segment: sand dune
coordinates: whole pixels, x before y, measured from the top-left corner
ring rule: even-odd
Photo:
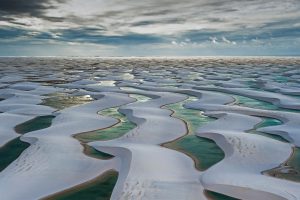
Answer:
[[[114,200],[138,199],[149,200],[189,200],[210,199],[204,194],[207,190],[244,200],[300,200],[300,182],[297,177],[300,172],[296,165],[300,162],[294,150],[300,147],[300,126],[299,69],[299,58],[172,58],[99,58],[95,59],[65,58],[1,58],[0,93],[0,139],[1,155],[10,156],[14,153],[13,145],[8,148],[6,144],[18,137],[23,141],[28,142],[30,146],[7,163],[0,173],[0,200],[39,199],[72,188],[95,178],[112,169],[118,171],[119,177],[110,197]],[[192,153],[186,153],[181,145],[174,150],[166,148],[162,144],[183,139],[191,132],[189,124],[196,123],[201,116],[208,118],[207,122],[199,124],[196,134],[189,137],[194,140],[201,139],[201,144],[207,142],[221,148],[224,152],[218,162],[204,171],[197,171],[193,152],[203,153],[203,146],[192,146]],[[179,108],[191,117],[185,120],[173,117],[173,111],[163,106],[179,103],[184,105]],[[287,167],[280,172],[297,178],[292,179],[271,176],[265,172],[283,165]],[[105,130],[113,131],[121,129],[122,134],[103,140],[99,136]],[[18,134],[15,128],[25,123],[36,128],[22,135]],[[53,121],[47,126],[31,121],[42,116],[51,116]],[[96,138],[91,137],[88,144],[77,138],[77,134],[98,134]],[[109,154],[113,156],[106,159],[88,154],[86,148],[95,149],[98,154]],[[199,158],[198,162],[203,162],[216,154],[212,148],[208,157]],[[198,110],[200,115],[191,116],[191,108],[195,114]],[[274,136],[279,136],[288,141],[281,140]],[[121,125],[132,123],[127,128]],[[293,167],[288,161],[293,158]]]

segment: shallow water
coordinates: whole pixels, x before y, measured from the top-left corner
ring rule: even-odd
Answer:
[[[202,115],[200,111],[191,109],[186,109],[182,106],[185,103],[195,99],[189,98],[188,100],[174,104],[172,104],[165,107],[174,111],[174,113],[172,116],[180,119],[186,122],[188,129],[188,135],[182,137],[174,141],[164,144],[163,146],[180,151],[184,153],[193,158],[195,165],[197,169],[202,171],[207,169],[223,159],[225,155],[223,151],[217,146],[215,142],[209,139],[196,136],[195,132],[200,126],[215,120],[206,116]]]
[[[289,158],[287,162],[276,168],[269,170],[265,171],[264,173],[274,177],[288,180],[298,182],[300,182],[300,148],[294,148],[294,150],[293,155]]]
[[[164,144],[164,146],[172,149],[180,151],[186,154],[191,157],[192,157],[195,162],[195,166],[198,170],[203,171],[209,168],[223,159],[225,155],[223,151],[217,146],[213,140],[208,139],[199,137],[195,135],[187,135],[180,139],[173,142]]]
[[[289,78],[285,76],[276,76],[273,80],[279,83],[285,83],[289,81]]]
[[[55,117],[56,116],[48,115],[46,116],[40,116],[33,119],[25,122],[16,126],[15,129],[16,132],[20,134],[24,134],[30,132],[42,129],[50,127],[52,123],[52,121]]]
[[[238,95],[230,95],[236,99],[236,100],[235,104],[238,105],[253,108],[263,109],[272,110],[277,110],[278,108],[278,107],[270,103],[254,99]]]
[[[103,160],[105,160],[113,158],[114,156],[111,155],[97,150],[94,148],[88,145],[83,143],[84,149],[84,153],[89,156],[92,157]]]
[[[284,124],[281,121],[273,118],[262,118],[263,121],[255,126],[254,129],[253,129],[248,132],[255,134],[261,135],[267,137],[283,142],[287,142],[288,143],[289,141],[278,135],[272,134],[267,133],[259,131],[256,129],[270,126],[274,126]]]
[[[205,195],[209,198],[207,199],[218,200],[240,200],[232,197],[231,197],[218,193],[206,190],[205,193]]]
[[[119,120],[119,123],[116,124],[111,127],[86,133],[78,134],[74,137],[80,140],[80,141],[87,142],[102,140],[109,140],[117,138],[123,135],[129,131],[136,127],[136,125],[128,120],[125,115],[122,114],[118,112],[118,108],[109,108],[98,113],[105,116],[112,117]]]
[[[25,142],[21,141],[19,137],[9,142],[2,147],[0,149],[0,171],[4,170],[8,165],[18,158],[23,151],[30,146],[30,144]]]
[[[71,188],[67,190],[43,199],[44,200],[109,200],[114,187],[117,181],[118,175],[118,173],[114,171],[109,171],[99,177],[95,179],[78,186]]]
[[[299,113],[299,110],[295,109],[281,108],[268,102],[263,101],[247,97],[238,95],[232,95],[232,94],[230,95],[236,99],[235,105],[243,106],[253,108],[268,110],[280,111],[293,112]],[[295,98],[297,97],[295,96],[294,96]]]

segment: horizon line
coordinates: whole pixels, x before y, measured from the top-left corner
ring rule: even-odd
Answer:
[[[0,58],[217,58],[215,57],[224,58],[300,58],[300,55],[260,55],[262,56],[256,55],[253,56],[249,55],[225,55],[197,56],[184,56],[186,55],[178,56],[1,56],[0,54]]]

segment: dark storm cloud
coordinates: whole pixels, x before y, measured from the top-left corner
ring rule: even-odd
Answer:
[[[49,0],[0,0],[0,12],[4,15],[19,15],[26,14],[32,16],[39,16],[43,15],[44,11],[51,8],[55,8],[55,5],[52,4],[53,1]],[[54,2],[59,3],[65,2],[62,0],[57,0]]]

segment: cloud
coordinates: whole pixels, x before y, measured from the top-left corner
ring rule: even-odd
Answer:
[[[66,42],[98,44],[118,46],[130,45],[134,46],[141,45],[155,45],[160,46],[192,48],[202,46],[209,48],[224,46],[239,46],[254,44],[263,46],[271,41],[273,43],[283,43],[287,46],[295,46],[292,41],[299,37],[300,5],[298,0],[272,0],[268,1],[262,0],[201,0],[197,1],[191,0],[182,1],[178,0],[114,0],[108,1],[102,0],[0,0],[0,38],[24,41],[25,40],[43,43],[48,41],[62,43]],[[261,43],[253,42],[257,37]]]
[[[179,41],[173,40],[172,39],[171,44],[178,47],[187,47],[196,46],[197,44],[198,43],[194,42],[189,38],[185,38],[182,40],[177,40]]]
[[[124,0],[114,0],[110,1],[98,0],[91,0],[87,1],[79,0],[70,0],[66,1],[62,0],[0,0],[0,10],[4,11],[6,16],[27,14],[45,21],[47,25],[43,29],[54,29],[62,27],[69,28],[101,25],[107,28],[108,34],[121,34],[127,32],[154,34],[180,34],[187,31],[196,30],[208,29],[220,31],[236,31],[247,28],[260,27],[284,20],[299,19],[300,11],[300,6],[297,0],[288,0],[283,2],[279,0],[264,1],[262,0],[244,1],[228,0],[201,0],[197,1],[191,0],[182,1],[176,0],[146,0],[142,1],[134,0],[130,1]],[[46,22],[49,21],[54,23]]]
[[[178,44],[176,41],[172,41],[171,44],[175,45],[179,45]]]
[[[222,36],[222,40],[224,43],[236,45],[236,42],[235,41],[231,41],[226,38],[227,37]]]
[[[218,44],[218,40],[217,42],[218,38],[216,37],[209,37],[209,38],[213,44]]]
[[[62,0],[55,0],[57,1],[49,0],[37,0],[39,1],[33,0],[0,0],[0,12],[4,15],[14,15],[27,14],[31,16],[41,16],[46,10],[56,8],[55,4],[65,2]]]

